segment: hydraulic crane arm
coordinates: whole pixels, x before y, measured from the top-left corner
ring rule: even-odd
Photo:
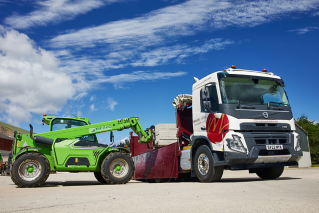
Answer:
[[[139,143],[148,143],[154,140],[154,133],[152,128],[148,129],[144,131],[140,123],[139,122],[139,118],[135,117],[130,118],[118,119],[116,120],[87,125],[60,130],[37,134],[34,135],[34,137],[40,136],[41,137],[49,138],[53,139],[58,138],[76,138],[81,137],[87,135],[97,134],[106,132],[115,131],[121,131],[125,129],[131,128],[139,137]],[[32,130],[30,134],[32,138],[33,137]]]

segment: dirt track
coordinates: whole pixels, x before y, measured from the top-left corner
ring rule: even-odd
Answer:
[[[9,176],[0,176],[0,212],[89,212],[93,211],[98,212],[318,212],[319,206],[319,168],[309,168],[307,169],[286,169],[282,177],[276,180],[266,181],[261,180],[254,174],[250,174],[246,171],[225,171],[222,180],[216,183],[185,182],[151,183],[132,181],[124,185],[100,185],[95,179],[92,173],[63,173],[51,174],[44,187],[32,188],[16,188]]]

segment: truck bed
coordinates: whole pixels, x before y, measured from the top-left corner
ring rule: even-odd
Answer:
[[[133,179],[137,180],[144,179],[153,179],[174,178],[178,178],[178,157],[180,154],[178,143],[176,142],[158,149],[148,149],[146,144],[138,144],[138,136],[132,136],[131,132],[131,137],[130,144],[132,156],[135,166],[135,171]]]

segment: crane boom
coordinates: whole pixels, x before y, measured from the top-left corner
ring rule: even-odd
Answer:
[[[59,130],[36,134],[32,135],[30,132],[31,137],[38,137],[36,136],[43,137],[52,139],[59,138],[76,138],[88,135],[96,134],[113,131],[121,131],[125,129],[131,128],[139,137],[139,143],[150,143],[153,139],[154,135],[151,129],[144,131],[139,121],[139,117],[133,117],[129,118],[125,118],[93,124]]]

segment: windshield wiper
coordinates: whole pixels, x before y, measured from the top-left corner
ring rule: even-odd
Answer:
[[[280,104],[284,105],[284,103],[282,102],[268,102],[268,109],[270,109],[270,103],[279,104],[280,106]]]
[[[253,102],[254,103],[259,101],[255,101],[243,100],[238,100],[237,107],[238,108],[240,108],[240,102]],[[246,108],[254,109],[256,107],[250,106],[246,106]]]

